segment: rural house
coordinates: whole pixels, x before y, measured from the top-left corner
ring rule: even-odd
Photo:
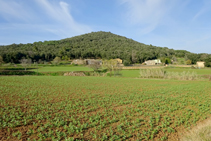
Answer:
[[[147,65],[156,65],[161,64],[161,63],[160,59],[156,59],[154,60],[150,60],[143,62]]]
[[[204,68],[205,67],[204,63],[206,63],[202,61],[198,61],[196,64],[197,67],[200,68]]]

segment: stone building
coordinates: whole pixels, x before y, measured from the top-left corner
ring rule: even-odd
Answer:
[[[161,63],[160,59],[156,59],[154,60],[150,60],[143,62],[147,65],[156,65],[161,64]]]
[[[205,66],[205,62],[201,61],[198,61],[196,64],[197,67],[200,68],[204,68]]]

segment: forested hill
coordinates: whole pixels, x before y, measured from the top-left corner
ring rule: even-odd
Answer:
[[[170,49],[166,47],[159,47],[150,45],[146,45],[125,37],[110,33],[111,32],[105,32],[99,31],[101,32],[94,32],[82,35],[56,41],[51,41],[37,42],[25,44],[13,44],[5,46],[0,46],[0,54],[3,58],[4,62],[11,62],[18,63],[21,57],[30,58],[34,61],[42,60],[49,61],[53,60],[57,56],[63,58],[69,59],[80,58],[102,58],[104,59],[119,58],[130,63],[141,63],[146,60],[159,58],[163,57],[167,57],[171,59],[173,57],[185,57],[193,61],[191,62],[194,63],[198,60],[203,60],[211,56],[207,54],[194,54],[184,50],[176,50]]]

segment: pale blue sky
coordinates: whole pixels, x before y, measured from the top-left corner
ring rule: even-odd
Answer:
[[[130,38],[142,43],[155,45],[158,46],[185,50],[196,53],[211,53],[211,0],[0,0],[0,45],[5,45],[15,43],[32,43],[36,41],[57,40],[71,37],[95,31],[107,31]]]

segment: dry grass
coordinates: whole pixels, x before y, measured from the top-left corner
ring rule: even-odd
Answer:
[[[183,134],[182,138],[181,136],[181,141],[211,141],[211,119],[208,119],[206,122],[198,125],[189,131]]]
[[[199,76],[194,72],[184,71],[180,73],[178,72],[168,72],[165,74],[165,78],[168,79],[184,80],[195,80],[199,79]]]
[[[141,69],[140,72],[140,77],[143,78],[164,78],[165,77],[165,73],[164,69],[163,69],[157,68],[159,69]]]
[[[183,80],[195,80],[199,79],[199,76],[195,73],[197,72],[182,71],[184,72],[167,72],[163,69],[162,68],[158,68],[156,69],[140,69],[140,77],[143,78],[159,78],[168,79]]]

